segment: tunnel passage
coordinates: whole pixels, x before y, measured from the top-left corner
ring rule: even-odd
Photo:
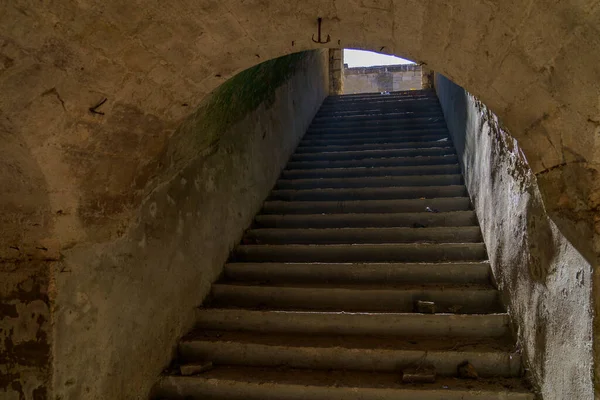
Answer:
[[[406,56],[448,76],[482,100],[500,119],[518,141],[538,181],[544,206],[556,224],[593,266],[597,266],[598,146],[598,2],[498,2],[370,1],[234,3],[204,2],[192,5],[184,1],[152,6],[113,1],[36,5],[20,2],[3,5],[0,15],[0,131],[3,135],[2,166],[2,232],[0,239],[2,270],[16,286],[30,288],[26,271],[38,270],[82,280],[88,271],[124,273],[132,252],[112,249],[113,244],[130,236],[150,195],[176,175],[177,165],[191,161],[167,150],[189,148],[190,139],[174,133],[210,93],[240,71],[278,56],[326,46],[362,48]],[[50,300],[62,296],[90,313],[63,322],[77,321],[85,330],[107,317],[116,327],[123,323],[120,317],[104,314],[101,305],[106,295],[77,292],[75,284],[67,292],[50,291]],[[120,279],[110,277],[98,286],[122,289],[143,280],[142,274]],[[331,38],[330,44],[320,45],[311,40],[317,29],[317,18],[322,18],[323,33]],[[130,264],[139,269],[147,260],[145,241],[138,237],[140,252]],[[99,368],[108,368],[120,362],[117,354],[98,362]],[[55,383],[57,387],[71,381],[71,376]],[[73,366],[65,366],[60,375],[67,375]],[[47,302],[44,289],[39,296]]]

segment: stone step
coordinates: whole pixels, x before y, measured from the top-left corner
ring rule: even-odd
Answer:
[[[322,160],[300,161],[290,161],[287,165],[287,169],[311,169],[334,168],[376,167],[412,166],[417,168],[428,165],[446,165],[451,164],[453,165],[458,163],[458,158],[455,154],[432,156],[397,157],[393,158],[388,157],[372,158],[368,158],[356,160]]]
[[[403,145],[406,143],[412,143],[417,142],[424,143],[442,141],[447,140],[450,144],[451,142],[447,133],[440,133],[438,134],[427,134],[410,136],[404,137],[394,134],[386,136],[382,135],[373,136],[373,135],[356,138],[356,137],[349,138],[327,139],[312,139],[306,138],[301,141],[297,150],[303,151],[307,147],[345,146],[362,145],[383,145],[394,144]]]
[[[353,131],[343,132],[321,132],[313,133],[307,132],[303,138],[302,143],[308,140],[325,140],[329,141],[338,140],[363,139],[365,140],[372,139],[382,139],[393,138],[410,140],[415,141],[420,137],[434,135],[443,135],[447,138],[449,134],[446,127],[422,128],[410,128],[388,129],[384,130],[378,129],[373,130],[363,129],[357,129]]]
[[[325,114],[342,110],[371,109],[387,110],[390,109],[404,109],[413,110],[421,108],[440,108],[440,105],[436,98],[424,97],[418,99],[406,100],[390,98],[386,99],[376,99],[369,101],[356,100],[340,102],[324,102],[319,110],[319,114]]]
[[[282,283],[319,283],[342,284],[416,284],[426,282],[430,284],[436,283],[445,284],[487,284],[491,282],[490,268],[488,263],[475,263],[457,262],[453,263],[227,263],[224,268],[224,279],[233,282],[266,282],[271,284]]]
[[[246,232],[243,239],[243,244],[354,244],[371,243],[375,244],[388,243],[479,243],[483,241],[479,226],[463,226],[461,227],[433,227],[429,228],[399,227],[367,227],[353,228],[349,227],[335,228],[308,228],[269,228],[251,229]]]
[[[400,227],[421,228],[444,227],[478,226],[477,218],[474,211],[457,211],[434,213],[425,212],[411,213],[369,213],[341,214],[331,214],[277,215],[257,215],[252,228],[345,228],[352,227],[356,228],[377,227],[381,228],[388,227]]]
[[[467,196],[458,197],[419,199],[373,200],[339,201],[335,202],[329,201],[266,201],[261,211],[262,214],[300,214],[331,213],[343,214],[356,213],[415,213],[426,212],[427,207],[440,211],[440,213],[454,211],[466,211],[471,210],[471,202]]]
[[[375,116],[364,117],[364,118],[348,120],[344,117],[319,118],[311,123],[309,130],[314,130],[332,128],[372,126],[382,127],[412,125],[424,125],[436,122],[438,123],[444,120],[443,112],[439,111],[434,112],[428,111],[429,112],[411,113],[406,113],[402,116],[399,115],[394,118],[382,118]]]
[[[374,336],[340,335],[316,335],[269,333],[256,334],[252,332],[212,331],[200,330],[189,335],[180,342],[178,352],[182,363],[209,360],[215,365],[236,365],[266,367],[280,367],[322,370],[338,370],[396,372],[419,364],[435,366],[436,375],[452,377],[457,376],[457,367],[465,361],[470,361],[480,377],[519,377],[521,356],[513,351],[514,343],[502,338],[430,338],[416,337],[410,338]]]
[[[402,130],[406,131],[429,130],[436,129],[440,130],[447,129],[446,123],[443,118],[434,118],[427,122],[410,120],[402,123],[398,123],[387,126],[371,125],[360,126],[332,127],[327,127],[309,128],[306,134],[325,134],[329,135],[357,133],[358,132],[364,133],[368,132],[373,133],[378,133]]]
[[[420,105],[418,104],[409,105],[401,102],[393,102],[385,105],[371,106],[367,104],[361,105],[357,103],[351,106],[344,107],[344,105],[334,105],[323,108],[316,113],[315,118],[337,118],[358,116],[367,115],[377,115],[396,114],[413,113],[417,114],[422,113],[439,112],[443,112],[442,108],[439,105],[432,102],[425,102]]]
[[[444,143],[436,147],[414,148],[389,149],[373,150],[351,151],[335,151],[312,153],[297,153],[291,156],[290,161],[308,161],[325,160],[329,161],[340,160],[357,160],[375,158],[406,157],[440,156],[456,154],[454,147]]]
[[[453,174],[449,175],[429,175],[395,176],[361,177],[305,179],[279,179],[276,183],[275,190],[296,190],[307,189],[330,188],[358,188],[381,187],[393,187],[410,186],[414,187],[427,186],[462,185],[463,181],[461,174]]]
[[[406,149],[416,149],[442,147],[452,146],[452,143],[446,138],[433,141],[405,142],[395,143],[374,143],[352,144],[339,144],[317,145],[303,145],[302,142],[297,149],[295,154],[313,153],[334,152],[362,151],[369,150],[383,150]]]
[[[435,302],[436,312],[445,313],[476,314],[495,313],[504,311],[498,291],[489,285],[370,285],[296,284],[263,285],[248,283],[213,283],[210,300],[210,305],[218,308],[222,307],[267,308],[302,310],[354,311],[371,311],[410,312],[415,310],[417,300]]]
[[[402,384],[399,372],[387,373],[348,371],[331,371],[283,368],[270,368],[218,366],[217,368],[197,376],[184,377],[175,375],[162,377],[154,389],[153,399],[226,400],[401,400],[534,400],[535,396],[527,391],[527,387],[518,379],[496,378],[474,381],[440,377],[435,383],[415,384]]]
[[[340,116],[323,114],[315,116],[312,122],[314,123],[329,122],[336,122],[341,121],[348,122],[368,120],[373,119],[382,120],[391,120],[418,117],[429,117],[433,116],[437,117],[441,115],[443,118],[443,112],[440,110],[427,110],[423,111],[411,111],[389,112],[379,112],[348,115]]]
[[[271,201],[277,200],[290,201],[341,201],[364,200],[380,200],[433,198],[448,197],[464,197],[469,196],[464,185],[446,185],[444,186],[415,186],[393,187],[369,188],[332,188],[295,190],[291,189],[281,190],[273,190],[268,199]]]
[[[343,168],[326,168],[304,169],[287,169],[282,172],[281,179],[301,179],[334,178],[365,177],[390,176],[409,176],[432,175],[448,175],[461,173],[459,164],[451,164],[449,165],[424,165],[417,168],[412,166],[388,167],[365,167]]]
[[[321,245],[238,245],[234,251],[232,261],[247,262],[433,262],[456,261],[483,261],[488,259],[484,243],[455,243],[433,244],[421,243],[423,244],[343,244]]]
[[[510,317],[505,313],[471,314],[431,314],[388,312],[364,312],[290,311],[275,309],[254,310],[241,308],[200,308],[196,314],[196,326],[200,329],[209,329],[266,333],[295,333],[308,335],[315,334],[350,335],[366,335],[440,337],[503,337],[510,334]]]

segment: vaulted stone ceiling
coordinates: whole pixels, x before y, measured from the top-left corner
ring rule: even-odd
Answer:
[[[467,0],[451,1],[418,0],[254,1],[156,1],[82,0],[39,2],[18,0],[2,5],[0,22],[0,181],[3,187],[0,256],[15,259],[43,248],[58,249],[85,241],[101,241],[121,234],[139,202],[173,160],[164,151],[176,128],[210,91],[241,70],[276,56],[324,46],[367,49],[394,54],[420,62],[456,81],[487,104],[517,138],[539,180],[549,213],[590,260],[598,253],[600,185],[600,8],[598,0],[566,1]],[[313,43],[318,17],[323,17],[323,34],[332,37],[328,44]]]

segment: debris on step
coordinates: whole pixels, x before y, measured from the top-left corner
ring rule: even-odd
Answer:
[[[411,367],[405,368],[402,372],[402,383],[434,383],[436,379],[436,371],[434,366],[422,366],[418,367]]]
[[[418,223],[414,223],[413,226],[413,228],[425,228],[428,226]]]
[[[418,313],[433,314],[435,314],[436,310],[436,307],[434,302],[430,301],[420,301],[420,300],[416,302],[416,309]]]
[[[209,361],[207,362],[196,363],[190,364],[185,364],[180,366],[180,372],[182,376],[189,376],[199,374],[211,370],[213,367],[213,363]]]
[[[449,306],[449,311],[453,313],[457,313],[464,307],[460,305],[454,305],[450,307]]]
[[[426,207],[426,211],[428,212],[435,213],[439,213],[439,210],[430,208],[431,207]]]
[[[474,366],[467,361],[464,362],[460,364],[459,364],[457,368],[457,372],[459,377],[465,379],[478,379],[479,377],[476,370]]]

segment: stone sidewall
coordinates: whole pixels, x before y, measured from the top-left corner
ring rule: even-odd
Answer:
[[[519,342],[519,348],[524,352],[525,366],[536,388],[544,400],[594,399],[592,379],[593,363],[592,343],[591,266],[564,236],[547,215],[535,179],[518,144],[502,126],[495,115],[477,99],[443,76],[436,73],[435,85],[451,135],[457,150],[467,187],[480,222],[494,276],[511,316]]]
[[[200,143],[208,146],[169,180],[158,184],[142,205],[137,222],[121,240],[104,244],[74,248],[65,251],[60,270],[55,271],[57,294],[53,326],[54,332],[53,399],[119,400],[146,399],[151,387],[172,358],[178,339],[193,327],[195,308],[202,304],[212,284],[219,276],[231,250],[237,244],[270,191],[328,92],[328,54],[327,50],[309,52],[294,68],[292,75],[277,88],[266,93],[265,101],[223,131],[210,134],[199,130],[199,126],[213,127],[220,122],[202,123],[204,115],[194,115],[180,130],[169,158],[189,157],[188,149]],[[225,88],[229,92],[216,103],[221,108],[219,114],[223,119],[238,112],[230,109],[240,96],[253,95],[264,83],[264,63],[247,72],[244,78]]]
[[[406,65],[379,66],[369,67],[344,68],[344,94],[369,93],[388,91],[388,92],[397,91],[422,89],[421,66],[414,64]]]

